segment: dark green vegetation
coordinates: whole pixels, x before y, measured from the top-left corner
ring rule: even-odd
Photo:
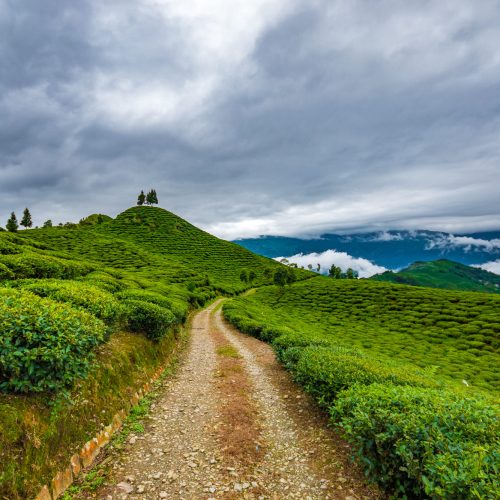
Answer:
[[[240,329],[271,343],[280,359],[296,378],[330,413],[333,421],[354,445],[355,452],[369,476],[399,496],[442,498],[499,498],[500,440],[499,414],[495,398],[499,390],[500,297],[490,294],[448,291],[358,280],[334,280],[317,276],[310,280],[284,287],[264,287],[250,295],[233,299],[224,306],[224,315]]]
[[[221,293],[228,295],[243,291],[251,285],[239,280],[243,268],[252,276],[253,286],[272,282],[272,272],[279,264],[209,235],[170,213],[158,208],[136,206],[113,219],[96,213],[76,224],[0,234],[0,393],[0,492],[0,498],[25,498],[31,495],[91,436],[99,422],[93,416],[109,417],[108,410],[117,409],[122,402],[123,391],[146,379],[167,357],[175,344],[176,333],[187,318],[188,311],[205,303]]]
[[[101,424],[108,425],[117,411],[129,407],[129,398],[148,381],[156,370],[170,361],[173,350],[181,333],[172,331],[159,342],[152,342],[144,336],[126,332],[116,332],[108,341],[94,350],[95,355],[90,373],[87,378],[76,381],[71,392],[71,398],[53,397],[49,401],[46,392],[27,395],[11,394],[0,395],[0,498],[21,499],[34,498],[42,485],[51,479],[56,472],[67,467],[72,454],[78,452],[82,445],[102,429]]]
[[[500,293],[500,276],[482,269],[468,266],[452,261],[443,259],[429,262],[416,262],[407,268],[397,272],[388,271],[370,278],[372,280],[419,286],[448,289]]]

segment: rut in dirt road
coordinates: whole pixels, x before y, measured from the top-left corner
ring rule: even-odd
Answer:
[[[279,499],[283,498],[320,499],[336,498],[348,500],[379,497],[375,491],[366,487],[360,475],[348,461],[346,445],[329,430],[314,404],[290,380],[289,376],[278,364],[269,346],[234,330],[223,321],[218,302],[196,315],[193,321],[190,344],[180,368],[174,377],[164,383],[161,393],[145,423],[145,433],[132,436],[112,466],[107,483],[91,497],[107,499],[145,499],[176,498],[180,499],[237,498]]]

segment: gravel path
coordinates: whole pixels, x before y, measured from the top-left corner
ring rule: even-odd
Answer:
[[[184,359],[175,376],[166,381],[146,421],[144,434],[130,435],[127,445],[114,460],[105,485],[89,496],[108,500],[123,499],[187,499],[234,498],[283,499],[287,498],[320,499],[336,498],[348,500],[380,497],[375,491],[365,486],[360,475],[348,461],[348,448],[333,435],[315,406],[291,381],[287,373],[278,365],[268,345],[235,331],[223,321],[217,302],[196,315],[193,321],[190,345]]]

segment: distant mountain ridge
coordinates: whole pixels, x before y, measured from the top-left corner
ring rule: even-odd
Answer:
[[[407,268],[397,272],[388,271],[371,277],[371,280],[419,286],[457,290],[475,291],[500,293],[500,276],[481,269],[468,266],[459,263],[444,259],[428,262],[415,262]]]
[[[384,231],[344,235],[324,234],[317,238],[299,238],[276,236],[263,236],[256,238],[234,240],[240,245],[256,253],[272,258],[300,254],[318,253],[330,250],[345,252],[354,257],[367,259],[376,264],[394,270],[404,268],[417,261],[430,261],[440,259],[448,259],[467,265],[475,265],[500,259],[500,231],[496,231],[461,234],[422,230],[415,231],[399,230]]]

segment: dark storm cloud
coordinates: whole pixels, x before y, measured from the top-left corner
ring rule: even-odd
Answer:
[[[223,236],[232,237],[264,233],[315,234],[323,231],[397,227],[463,230],[499,228],[500,89],[500,1],[461,0],[437,2],[380,1],[313,1],[257,0],[253,2],[211,1],[129,0],[64,2],[57,0],[0,1],[0,218],[29,205],[36,219],[75,220],[96,210],[115,214],[133,203],[139,189],[157,188],[162,205]]]

